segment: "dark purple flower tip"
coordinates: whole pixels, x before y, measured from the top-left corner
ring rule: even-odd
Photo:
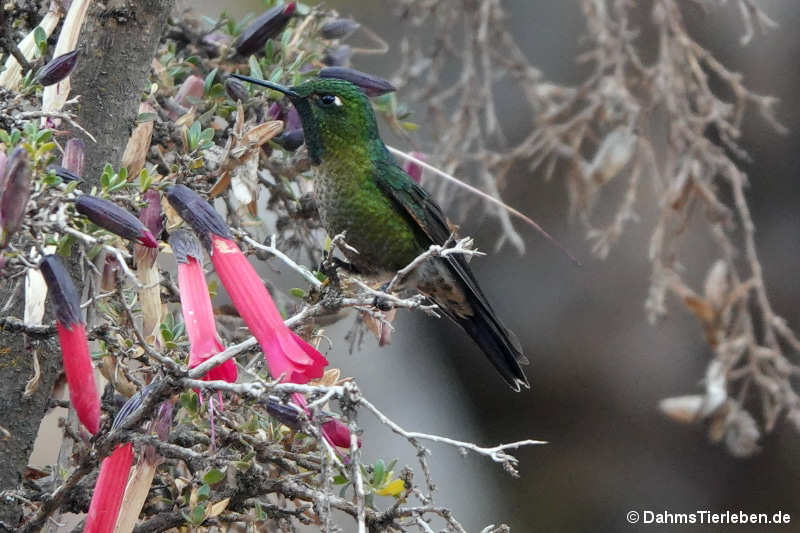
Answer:
[[[229,228],[220,214],[202,197],[194,191],[183,185],[174,185],[166,188],[167,200],[183,219],[196,233],[205,247],[210,251],[211,247],[210,235],[214,234],[227,239],[233,239]]]
[[[267,118],[270,120],[280,120],[284,113],[283,109],[281,107],[277,102],[273,102],[269,107],[267,113]]]
[[[48,169],[51,170],[65,182],[77,181],[81,180],[80,176],[61,166],[54,164],[48,166]]]
[[[237,40],[235,44],[236,51],[241,55],[247,56],[259,51],[263,48],[268,39],[272,38],[279,34],[287,25],[296,8],[296,2],[290,2],[286,4],[276,6],[266,11],[252,22],[242,33]]]
[[[361,88],[367,96],[371,97],[383,95],[396,90],[394,86],[386,80],[379,77],[346,67],[331,66],[322,68],[318,75],[321,78],[333,78],[345,80]]]
[[[85,158],[85,146],[83,140],[76,138],[72,138],[67,141],[64,149],[64,153],[62,157],[62,167],[77,176],[82,176],[84,168]]]
[[[75,203],[76,211],[86,217],[100,227],[131,241],[136,242],[148,247],[157,248],[158,242],[150,231],[141,221],[128,211],[110,201],[88,195],[81,195]]]
[[[326,50],[322,60],[324,64],[333,67],[344,67],[348,65],[352,54],[352,47],[343,44]]]
[[[224,83],[224,87],[228,95],[234,102],[239,101],[246,102],[249,97],[249,92],[243,83],[234,78],[228,77]]]
[[[285,131],[280,135],[272,140],[277,144],[289,151],[294,151],[304,144],[304,130],[300,128],[289,131]]]
[[[31,185],[30,180],[31,172],[27,152],[24,148],[18,147],[13,151],[6,164],[2,194],[0,198],[0,250],[6,246],[13,235],[20,227],[25,214],[27,205],[31,192]]]
[[[48,288],[48,295],[53,303],[57,322],[71,329],[74,324],[82,324],[80,312],[80,300],[75,286],[69,274],[58,257],[54,255],[46,255],[40,263],[40,269]]]
[[[300,117],[299,113],[293,105],[288,111],[286,115],[285,124],[285,131],[295,130],[298,129],[302,129],[302,121]]]
[[[300,430],[302,426],[303,410],[299,407],[293,404],[282,403],[277,397],[269,396],[266,410],[270,415],[281,423],[290,428],[296,430]]]
[[[189,257],[194,258],[197,262],[202,264],[203,253],[201,244],[194,234],[186,230],[179,230],[172,232],[169,238],[169,244],[178,263],[187,263]]]
[[[173,404],[171,401],[167,400],[160,405],[159,411],[156,419],[153,424],[152,429],[162,441],[168,441],[169,435],[173,419]]]
[[[127,400],[116,414],[112,423],[112,429],[119,429],[124,425],[128,417],[140,407],[145,401],[147,397],[155,388],[155,383],[151,383],[143,387]]]
[[[149,189],[143,194],[143,198],[146,203],[145,207],[140,210],[139,219],[150,231],[154,237],[158,238],[163,228],[162,218],[161,199],[159,191],[153,189]]]
[[[320,30],[322,37],[326,39],[339,39],[347,37],[360,28],[360,24],[352,19],[342,18],[338,18],[329,21],[323,24]]]
[[[36,75],[36,81],[43,86],[48,86],[59,82],[70,75],[77,62],[78,56],[78,49],[72,51],[54,58],[40,69]]]

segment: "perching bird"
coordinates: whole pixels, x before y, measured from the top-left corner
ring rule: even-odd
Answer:
[[[441,209],[424,189],[418,185],[398,165],[380,138],[373,108],[362,90],[348,81],[332,78],[315,78],[291,88],[241,75],[232,75],[239,79],[267,87],[285,94],[296,108],[301,118],[308,153],[315,170],[314,192],[322,223],[330,235],[345,233],[347,244],[359,251],[346,256],[359,272],[390,278],[434,244],[443,245],[449,242],[452,232]],[[529,388],[529,383],[520,365],[528,363],[515,336],[503,326],[483,294],[462,253],[428,259],[410,275],[406,285],[417,289],[438,305],[442,311],[470,335],[515,392],[522,386]]]

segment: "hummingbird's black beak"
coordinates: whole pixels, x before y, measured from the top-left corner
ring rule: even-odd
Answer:
[[[271,89],[283,93],[293,100],[302,98],[299,94],[287,87],[268,81],[238,74],[231,74],[231,77]]]

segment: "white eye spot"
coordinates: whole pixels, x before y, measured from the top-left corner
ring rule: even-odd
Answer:
[[[340,98],[338,96],[334,96],[334,102],[333,100],[334,105],[338,107],[342,106],[342,102]]]

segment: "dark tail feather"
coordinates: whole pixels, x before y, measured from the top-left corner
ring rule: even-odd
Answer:
[[[515,336],[502,325],[492,311],[480,302],[474,301],[472,306],[475,313],[471,317],[451,316],[457,324],[467,332],[479,346],[512,389],[519,392],[521,387],[530,388],[529,382],[520,364],[528,364],[528,360],[523,354],[519,343]]]

